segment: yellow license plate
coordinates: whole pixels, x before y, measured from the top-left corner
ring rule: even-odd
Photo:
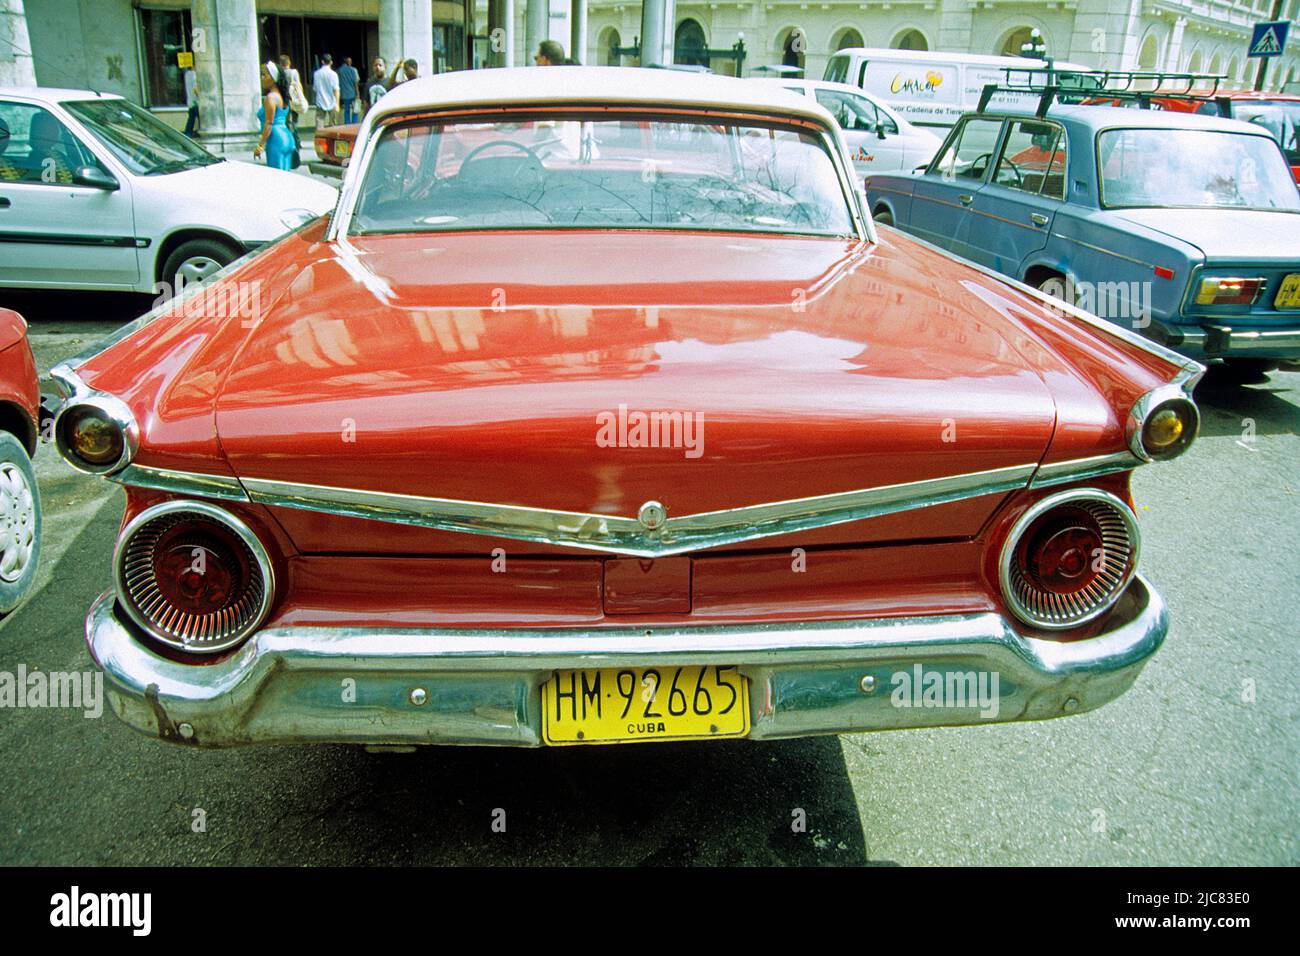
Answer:
[[[556,671],[542,689],[543,739],[549,745],[640,742],[706,738],[744,737],[749,731],[748,681],[738,673],[736,666],[697,666]]]
[[[333,147],[333,152],[336,157],[346,158],[349,154],[350,150],[350,143],[342,140],[335,140]]]
[[[1300,309],[1300,273],[1286,275],[1274,300],[1275,309]]]

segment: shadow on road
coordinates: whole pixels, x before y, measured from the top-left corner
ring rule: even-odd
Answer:
[[[1241,435],[1252,428],[1255,435],[1300,434],[1300,377],[1289,371],[1276,371],[1256,384],[1243,385],[1234,381],[1221,366],[1211,366],[1194,394],[1202,413],[1201,435],[1212,436]]]
[[[130,293],[75,292],[58,290],[28,290],[0,289],[0,308],[14,309],[35,327],[34,332],[57,331],[59,322],[79,322],[89,319],[118,321],[124,323],[135,319],[153,307],[156,297],[144,294]]]
[[[414,753],[370,753],[353,746],[287,746],[201,752],[156,741],[125,727],[107,710],[96,720],[66,709],[0,711],[0,750],[5,756],[8,785],[0,789],[0,864],[408,864],[511,865],[863,864],[870,861],[839,738],[549,749],[423,748]],[[109,558],[122,507],[116,499],[100,507],[54,562],[48,583],[0,627],[0,671],[89,671],[92,666],[81,631],[86,608],[108,582]]]

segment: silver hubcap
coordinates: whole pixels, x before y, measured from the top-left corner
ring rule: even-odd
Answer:
[[[177,271],[178,277],[184,280],[185,285],[203,281],[221,269],[222,264],[207,256],[194,256],[183,261]]]
[[[28,566],[35,545],[35,523],[36,517],[34,497],[26,476],[20,469],[11,463],[4,463],[0,468],[0,579],[10,583],[20,578]]]

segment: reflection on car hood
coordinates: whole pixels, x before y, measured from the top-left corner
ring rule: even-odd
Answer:
[[[616,232],[517,232],[378,237],[348,240],[305,267],[247,338],[216,402],[217,432],[233,470],[244,477],[592,513],[634,516],[642,503],[655,498],[680,515],[1037,463],[1052,435],[1056,409],[1046,384],[1017,348],[1022,333],[994,309],[945,280],[942,266],[847,240]],[[890,534],[917,537],[974,534],[1000,499],[998,495],[960,504],[960,518],[928,509],[904,515]],[[675,413],[697,424],[693,445],[642,448],[622,423],[635,413]],[[835,540],[862,540],[860,523],[827,531]]]

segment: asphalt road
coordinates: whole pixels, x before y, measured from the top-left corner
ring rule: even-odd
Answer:
[[[1134,482],[1144,537],[1143,568],[1171,604],[1174,625],[1167,643],[1127,695],[1094,713],[1041,723],[882,733],[759,744],[743,742],[525,751],[426,748],[414,754],[369,754],[356,747],[328,746],[195,751],[156,742],[124,727],[107,711],[97,720],[64,710],[0,710],[0,864],[933,864],[1297,864],[1300,694],[1300,365],[1257,386],[1233,387],[1210,380],[1197,392],[1205,420],[1200,445],[1182,461],[1140,469]],[[44,557],[36,594],[0,626],[0,670],[82,671],[92,667],[82,641],[82,617],[91,600],[110,584],[108,560],[124,500],[117,486],[77,475],[43,447],[36,461],[44,502]],[[148,305],[147,300],[45,295],[19,304],[34,320],[31,337],[42,373]],[[795,810],[806,813],[806,833],[792,831]],[[496,810],[505,810],[505,833],[492,828]]]

